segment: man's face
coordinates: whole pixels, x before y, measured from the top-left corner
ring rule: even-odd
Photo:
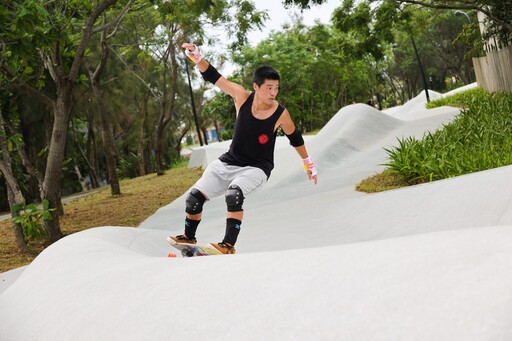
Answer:
[[[256,83],[253,83],[254,90],[255,90],[258,95],[259,99],[260,98],[267,103],[272,103],[275,99],[278,93],[279,89],[279,81],[277,80],[265,80],[263,84],[262,85],[258,87]]]

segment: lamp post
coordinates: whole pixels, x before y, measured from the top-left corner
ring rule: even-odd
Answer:
[[[415,55],[420,71],[423,84],[423,88],[424,88],[427,101],[428,102],[430,102],[430,98],[428,90],[428,85],[426,77],[424,70],[417,48],[415,41],[413,36],[411,34],[411,40]],[[393,42],[392,48],[394,49],[398,47],[398,44],[394,43]]]
[[[427,102],[430,102],[430,99],[428,90],[428,86],[426,76],[424,70],[415,42],[414,38],[411,34],[411,39],[416,58],[420,69],[421,74]]]
[[[195,102],[194,101],[193,92],[191,84],[191,80],[189,71],[188,66],[187,59],[185,59],[185,67],[187,75],[188,81],[189,90],[191,99],[191,104],[195,123],[200,145],[203,146],[203,141],[200,128],[199,121],[196,110]]]

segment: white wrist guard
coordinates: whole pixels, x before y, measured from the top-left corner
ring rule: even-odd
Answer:
[[[195,63],[197,64],[198,63],[202,60],[201,54],[199,49],[196,45],[192,45],[194,46],[194,50],[193,51],[189,51],[187,48],[185,51],[186,55]]]
[[[311,172],[311,176],[314,176],[318,174],[317,170],[311,157],[306,157],[308,158],[303,159],[304,168],[306,172]]]

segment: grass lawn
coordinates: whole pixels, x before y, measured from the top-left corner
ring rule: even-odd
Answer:
[[[162,177],[155,174],[120,181],[122,195],[112,197],[109,186],[64,204],[65,215],[60,218],[61,230],[67,235],[94,227],[105,226],[123,226],[136,227],[159,208],[168,204],[184,193],[202,174],[202,169],[188,169],[186,165],[168,170]],[[45,247],[42,243],[31,243],[27,254],[22,255],[18,253],[10,219],[0,222],[0,272],[4,272],[30,263]]]

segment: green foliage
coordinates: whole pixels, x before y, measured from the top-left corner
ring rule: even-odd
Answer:
[[[204,116],[203,121],[204,123],[206,117],[211,121],[219,122],[223,125],[225,129],[234,129],[234,124],[236,119],[235,108],[232,98],[228,95],[224,93],[218,93],[215,97],[204,105],[202,112],[203,116]],[[236,82],[238,80],[234,80],[230,77],[229,79]],[[224,140],[224,134],[223,137]]]
[[[268,18],[267,12],[257,11],[253,1],[241,0],[234,0],[233,4],[236,10],[233,16],[236,20],[236,25],[229,25],[226,27],[229,35],[237,37],[235,41],[231,46],[232,49],[239,49],[247,43],[247,39],[246,36],[249,31],[255,29],[260,29],[263,25],[264,21]]]
[[[389,31],[390,24],[395,24],[402,20],[407,21],[407,12],[403,11],[404,7],[411,3],[425,6],[421,8],[434,8],[442,11],[451,10],[461,10],[465,11],[469,10],[480,11],[486,14],[487,18],[482,23],[487,26],[487,33],[483,38],[486,40],[490,38],[497,37],[503,46],[505,46],[512,42],[512,11],[509,10],[512,6],[512,0],[473,0],[469,1],[445,0],[418,0],[414,1],[408,0],[366,0],[360,1],[348,0],[344,0],[344,12],[348,12],[346,4],[350,10],[356,3],[358,7],[362,3],[371,7],[377,14],[377,21],[375,24],[375,33],[380,31],[384,34]],[[282,1],[287,5],[295,4],[302,8],[309,8],[311,5],[324,3],[326,0],[286,0]]]
[[[512,94],[490,93],[480,89],[476,89],[434,102],[430,106],[443,105],[463,106],[462,112],[454,121],[435,133],[428,133],[420,140],[413,138],[400,139],[398,147],[386,150],[390,161],[385,165],[407,181],[432,181],[503,166],[512,164],[512,110]]]
[[[384,71],[387,87],[392,89],[390,96],[398,103],[403,103],[418,94],[424,87],[418,62],[412,43],[414,37],[421,63],[425,72],[429,89],[439,92],[444,92],[476,81],[472,61],[466,57],[473,55],[478,48],[474,37],[473,24],[469,30],[466,17],[455,16],[453,11],[442,11],[414,6],[405,6],[403,16],[407,13],[408,17],[406,22],[402,21],[400,25],[395,26],[393,44],[389,44],[389,52],[386,57],[391,62],[386,67]],[[457,38],[465,31],[467,40]]]
[[[176,157],[178,158],[173,158],[173,160],[171,163],[171,167],[169,168],[179,168],[186,167],[188,166],[189,158],[185,157]]]
[[[186,144],[187,146],[191,146],[194,142],[193,137],[191,135],[187,135],[186,138]]]
[[[122,179],[125,178],[134,178],[138,176],[138,158],[136,154],[132,152],[128,154],[120,157],[118,165],[117,170],[118,177]]]
[[[384,57],[386,48],[385,46],[393,40],[392,30],[394,26],[393,23],[396,18],[396,14],[395,7],[383,5],[378,7],[376,11],[372,10],[371,3],[366,1],[356,2],[353,0],[344,0],[342,5],[333,12],[333,25],[342,32],[349,34],[353,37],[354,41],[351,49],[355,56],[361,57],[367,54],[372,55],[375,60],[380,60]]]
[[[480,88],[476,88],[468,91],[460,92],[448,97],[444,97],[430,102],[425,106],[429,109],[448,105],[462,108],[466,108],[472,105],[476,105],[481,99],[490,97],[493,95]]]
[[[42,63],[39,62],[38,53],[34,52],[36,48],[44,49],[51,44],[52,36],[49,32],[50,28],[48,24],[49,15],[41,1],[33,0],[29,0],[21,2],[13,2],[9,5],[4,4],[0,4],[0,43],[4,44],[0,52],[2,64],[9,67],[11,73],[8,77],[6,74],[0,73],[0,80],[4,78],[9,81],[15,81],[19,78],[28,79],[34,78],[37,83],[37,78],[42,77],[41,72],[43,68]]]
[[[40,208],[35,204],[24,205],[20,204],[13,206],[13,212],[20,214],[12,219],[22,226],[24,236],[27,242],[33,241],[43,240],[49,236],[43,225],[43,220],[52,220],[51,212],[55,210],[50,208],[48,200],[43,200],[42,204],[42,208]]]
[[[234,130],[232,129],[227,129],[222,132],[222,139],[225,140],[229,140],[233,138]]]
[[[512,0],[485,0],[481,2],[490,13],[490,14],[484,21],[487,31],[483,37],[485,40],[490,39],[497,40],[501,46],[506,46],[512,43],[512,11],[510,10],[512,7]]]
[[[299,21],[292,26],[284,27],[282,31],[273,33],[266,39],[260,42],[255,48],[249,47],[244,48],[241,53],[235,55],[234,59],[239,65],[243,65],[239,75],[244,86],[248,89],[252,89],[252,76],[254,71],[258,66],[266,64],[272,66],[281,73],[280,89],[278,99],[289,111],[296,124],[304,131],[308,131],[320,128],[343,106],[355,99],[365,102],[375,77],[373,66],[366,58],[362,59],[350,53],[353,42],[351,37],[336,30],[329,26],[318,24],[312,27],[307,27]]]

